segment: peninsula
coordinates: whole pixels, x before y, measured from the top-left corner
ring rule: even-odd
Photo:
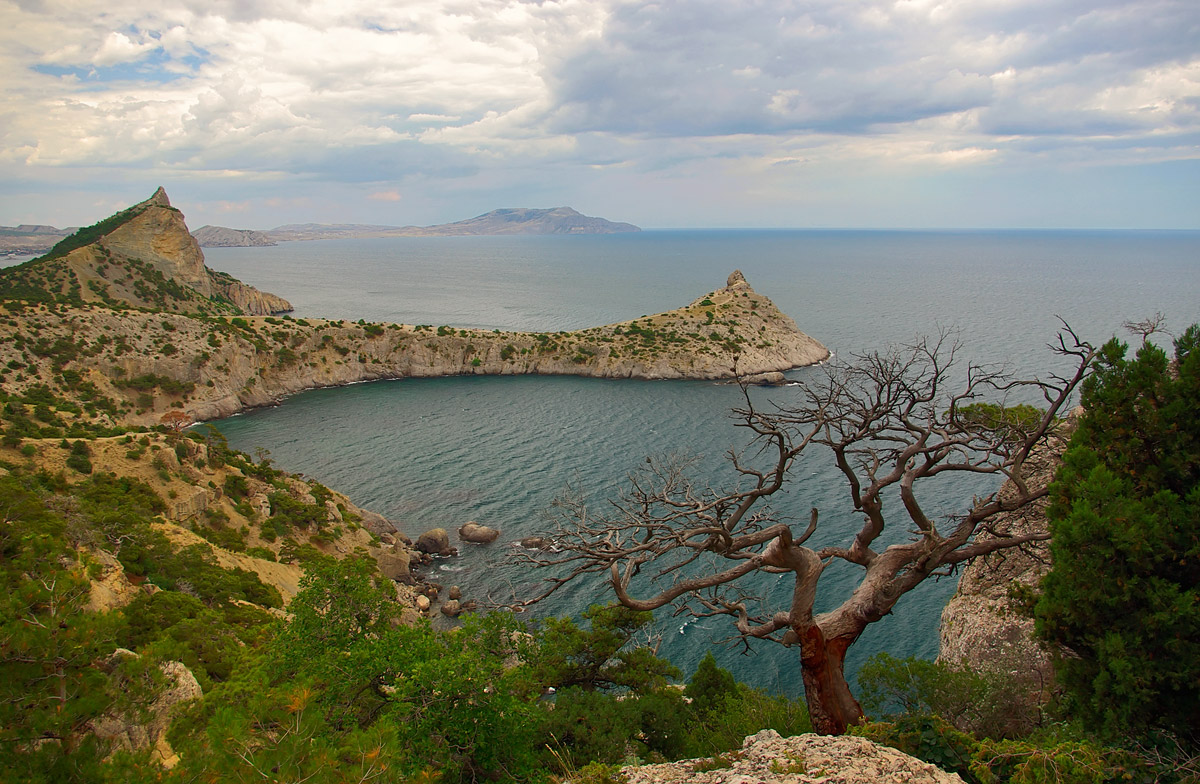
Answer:
[[[14,392],[39,384],[60,385],[64,371],[89,383],[98,395],[116,402],[107,416],[115,423],[154,425],[166,414],[204,421],[271,403],[305,389],[380,379],[458,375],[554,374],[639,379],[726,379],[780,372],[820,362],[829,356],[827,348],[805,334],[735,270],[724,285],[675,310],[628,321],[569,332],[547,333],[276,317],[292,308],[284,299],[257,290],[205,266],[201,249],[161,187],[150,199],[68,237],[45,256],[0,272],[0,294],[9,313],[0,327],[0,379]]]

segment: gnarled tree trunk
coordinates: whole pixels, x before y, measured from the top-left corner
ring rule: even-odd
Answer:
[[[842,735],[848,727],[864,722],[864,714],[861,707],[851,692],[844,675],[844,662],[846,651],[858,635],[850,637],[837,637],[827,640],[818,626],[813,625],[798,633],[800,637],[802,672],[806,701],[814,731],[826,735]]]

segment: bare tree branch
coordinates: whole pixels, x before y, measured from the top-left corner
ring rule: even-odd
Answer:
[[[752,435],[744,451],[728,453],[733,483],[722,490],[690,479],[696,460],[678,456],[651,461],[629,477],[628,490],[595,515],[577,492],[567,493],[554,504],[552,552],[519,552],[517,558],[548,570],[542,589],[516,606],[535,604],[586,575],[603,575],[621,603],[644,611],[670,605],[698,617],[730,616],[740,640],[762,639],[800,647],[802,672],[815,727],[834,733],[862,716],[841,672],[845,651],[871,623],[887,615],[901,597],[930,576],[946,574],[970,558],[1044,539],[1046,535],[1009,533],[991,526],[990,521],[1045,497],[1048,491],[1026,477],[1025,463],[1054,430],[1091,365],[1095,351],[1065,324],[1050,349],[1071,366],[1069,372],[1046,379],[1017,379],[998,367],[975,364],[959,367],[962,347],[950,329],[894,349],[854,357],[850,363],[829,365],[819,377],[801,386],[799,404],[758,411],[743,385],[743,405],[733,412],[738,424]],[[819,526],[815,507],[805,530],[797,531],[770,506],[770,498],[786,485],[789,473],[814,445],[828,449],[847,489],[850,513],[861,516],[862,524],[844,546],[807,547]],[[996,477],[997,491],[976,500],[967,511],[937,521],[920,501],[925,479],[954,474]],[[863,568],[853,595],[830,612],[814,615],[818,586],[825,568],[836,558]],[[758,572],[793,575],[795,586],[788,606],[756,614],[739,581]],[[1023,403],[1032,397],[1042,399],[1046,408],[1027,419],[1003,414],[1014,401]],[[910,529],[909,539],[882,547],[879,542],[888,525]],[[979,416],[980,404],[1002,413],[997,419]],[[885,500],[897,497],[901,508],[885,514]]]

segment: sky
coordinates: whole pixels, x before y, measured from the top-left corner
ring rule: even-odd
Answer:
[[[464,219],[496,208],[570,206],[584,213],[653,228],[1200,228],[1200,2],[1194,0],[671,0],[656,3],[615,0],[155,0],[0,0],[0,224],[87,225],[148,196],[161,184],[193,229],[205,224],[256,229],[301,222],[427,225]]]

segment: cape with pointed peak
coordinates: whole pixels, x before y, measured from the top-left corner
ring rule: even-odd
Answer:
[[[197,315],[268,315],[292,311],[291,305],[280,297],[260,291],[206,266],[200,246],[188,231],[182,212],[172,207],[164,189],[160,186],[150,198],[58,241],[48,253],[23,264],[0,271],[0,297],[80,305],[92,303],[115,308],[129,308]]]

